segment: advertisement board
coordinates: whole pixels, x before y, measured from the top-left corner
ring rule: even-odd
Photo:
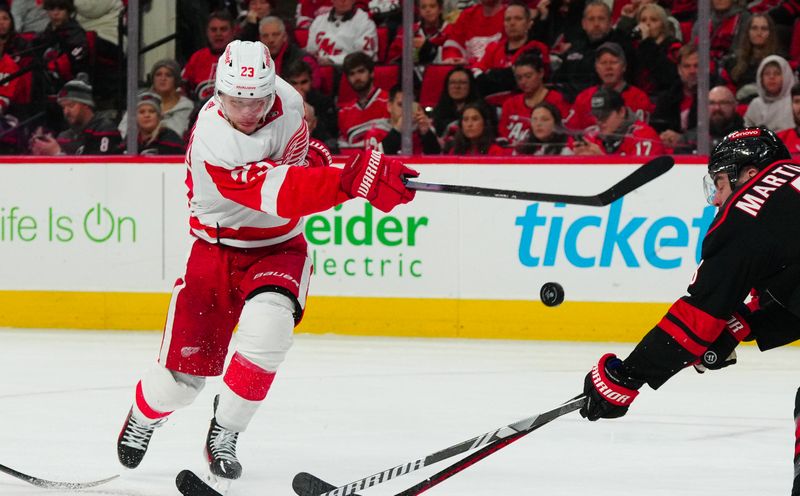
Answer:
[[[419,192],[414,201],[386,215],[358,199],[306,218],[305,231],[315,269],[310,290],[309,310],[301,329],[310,332],[347,332],[372,334],[583,339],[581,332],[562,333],[585,322],[586,332],[602,338],[612,326],[633,330],[653,318],[683,292],[699,258],[700,243],[716,212],[702,197],[701,178],[705,169],[700,163],[678,165],[662,177],[604,208]],[[125,159],[117,162],[0,163],[0,244],[5,262],[0,269],[0,325],[42,327],[160,328],[172,284],[181,275],[189,243],[185,170],[181,162]],[[446,162],[441,158],[435,163],[412,162],[424,181],[582,195],[599,193],[632,171],[640,163],[577,163],[576,159],[534,163]],[[539,287],[547,281],[558,281],[567,291],[565,304],[547,309],[538,300]],[[624,314],[632,314],[624,324],[615,321]]]

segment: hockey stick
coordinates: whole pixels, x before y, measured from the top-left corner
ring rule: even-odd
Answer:
[[[479,448],[498,441],[511,438],[516,439],[570,412],[580,409],[587,400],[583,394],[553,409],[480,435],[421,458],[385,470],[370,476],[333,489],[329,488],[325,482],[311,474],[303,472],[296,475],[293,481],[293,488],[299,496],[346,496],[353,495],[355,491],[369,488],[387,481],[473,449]],[[470,465],[466,465],[458,471],[462,470]]]
[[[396,496],[416,496],[424,492],[447,479],[469,467],[509,444],[510,444],[540,427],[541,425],[529,430],[516,433],[510,436],[492,443],[460,460],[452,464],[436,474],[413,486],[394,495]],[[308,486],[313,485],[320,491],[331,491],[337,489],[335,486],[308,473],[304,473],[304,478],[298,482],[298,476],[293,483],[294,490],[299,493],[296,483]]]
[[[468,186],[429,183],[414,181],[406,181],[406,186],[411,189],[423,191],[457,194],[461,195],[537,201],[601,207],[608,205],[627,194],[662,175],[672,168],[674,164],[673,158],[666,156],[659,156],[642,165],[629,175],[606,190],[596,195],[581,196],[552,193],[529,192]]]
[[[111,477],[99,480],[86,482],[65,482],[51,481],[28,475],[10,468],[4,465],[0,464],[0,471],[18,479],[40,488],[53,489],[81,490],[99,486],[119,477],[119,475],[115,475]]]

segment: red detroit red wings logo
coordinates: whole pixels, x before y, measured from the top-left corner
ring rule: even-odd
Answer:
[[[262,197],[262,188],[267,176],[267,172],[276,166],[274,162],[263,160],[230,169],[205,162],[206,169],[221,195],[230,200],[255,210],[260,210]]]

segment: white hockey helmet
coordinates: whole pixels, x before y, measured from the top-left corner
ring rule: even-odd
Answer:
[[[228,44],[225,50],[218,60],[215,79],[215,89],[217,93],[221,93],[236,98],[270,99],[269,108],[272,104],[276,90],[276,77],[275,66],[271,58],[267,47],[259,41],[254,42],[248,41],[235,40]],[[269,111],[268,107],[265,112]]]

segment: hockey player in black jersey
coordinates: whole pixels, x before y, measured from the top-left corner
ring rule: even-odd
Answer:
[[[800,337],[800,223],[797,219],[800,208],[800,164],[792,161],[784,144],[769,129],[759,127],[745,129],[728,134],[715,148],[710,158],[707,182],[709,199],[719,210],[703,241],[701,261],[691,279],[687,295],[677,300],[657,325],[645,335],[628,357],[622,360],[610,353],[603,356],[587,375],[584,384],[584,392],[588,399],[580,414],[591,421],[624,416],[644,383],[656,390],[683,368],[694,365],[701,371],[705,368],[720,368],[735,362],[735,348],[743,339],[754,340],[762,351],[787,344]],[[791,494],[800,496],[800,475]],[[743,305],[749,294],[756,296],[747,306]]]

